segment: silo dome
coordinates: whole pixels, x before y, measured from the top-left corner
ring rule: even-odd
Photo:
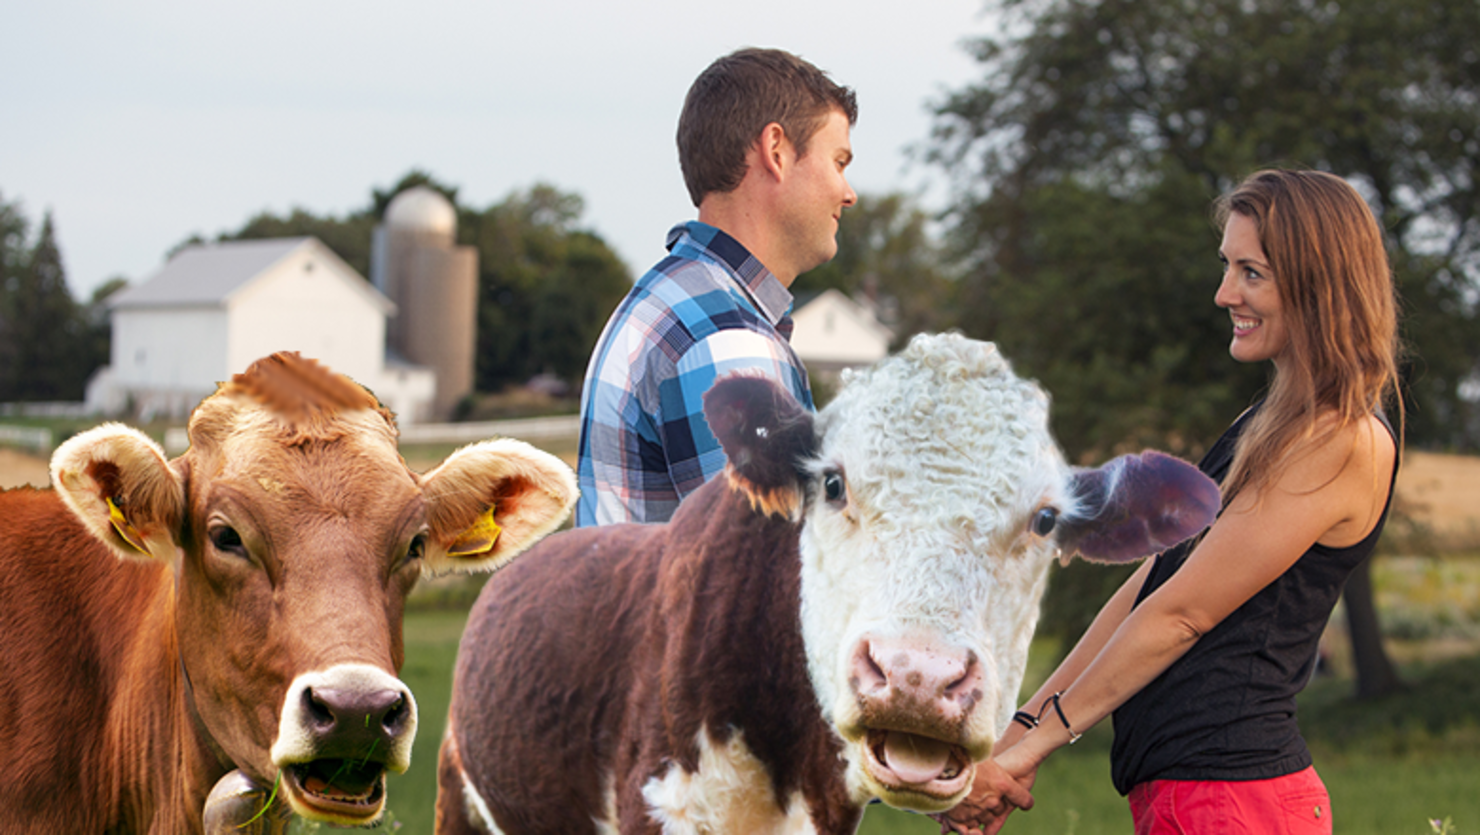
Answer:
[[[384,224],[395,232],[431,233],[446,237],[450,240],[455,233],[457,220],[455,209],[449,200],[439,192],[426,186],[416,186],[400,192],[389,204],[384,215]]]

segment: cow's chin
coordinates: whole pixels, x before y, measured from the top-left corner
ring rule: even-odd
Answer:
[[[936,739],[898,731],[871,729],[855,743],[862,777],[869,792],[891,806],[923,812],[939,812],[953,807],[967,796],[974,778],[975,764],[965,747]]]
[[[300,764],[287,765],[281,769],[283,789],[295,813],[307,819],[344,826],[368,826],[378,821],[384,811],[386,797],[384,764],[357,760],[322,759]]]

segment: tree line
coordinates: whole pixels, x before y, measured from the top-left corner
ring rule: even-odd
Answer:
[[[116,281],[103,285],[88,304],[78,303],[70,292],[51,214],[46,212],[39,229],[32,235],[31,223],[19,201],[7,201],[0,192],[0,402],[81,401],[89,376],[108,360],[110,331],[102,299],[119,285]]]

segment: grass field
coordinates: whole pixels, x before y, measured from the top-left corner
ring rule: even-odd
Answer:
[[[1341,677],[1319,678],[1302,698],[1302,725],[1315,753],[1317,766],[1330,790],[1338,835],[1389,835],[1430,833],[1428,819],[1451,817],[1457,833],[1480,833],[1480,655],[1475,654],[1405,667],[1408,692],[1361,705],[1350,700],[1351,682]],[[450,692],[450,673],[464,618],[462,611],[411,611],[406,620],[407,661],[402,674],[417,696],[421,719],[410,772],[391,778],[389,794],[395,825],[383,828],[402,833],[431,833],[435,798],[435,764]],[[1074,747],[1061,750],[1044,768],[1035,787],[1036,809],[1015,815],[1004,831],[1029,835],[1091,835],[1130,832],[1130,819],[1125,803],[1110,786],[1108,760],[1109,730],[1100,726]],[[934,835],[940,828],[929,819],[874,805],[866,814],[861,832],[867,835]],[[1052,647],[1035,648],[1036,658],[1052,655]],[[1045,673],[1034,669],[1029,678]]]

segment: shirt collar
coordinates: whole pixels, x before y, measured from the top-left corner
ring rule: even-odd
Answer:
[[[669,251],[676,255],[693,255],[680,252],[687,244],[699,254],[721,264],[773,326],[778,325],[789,312],[793,303],[793,295],[773,274],[740,243],[720,229],[695,220],[675,225],[667,234],[666,245]]]

